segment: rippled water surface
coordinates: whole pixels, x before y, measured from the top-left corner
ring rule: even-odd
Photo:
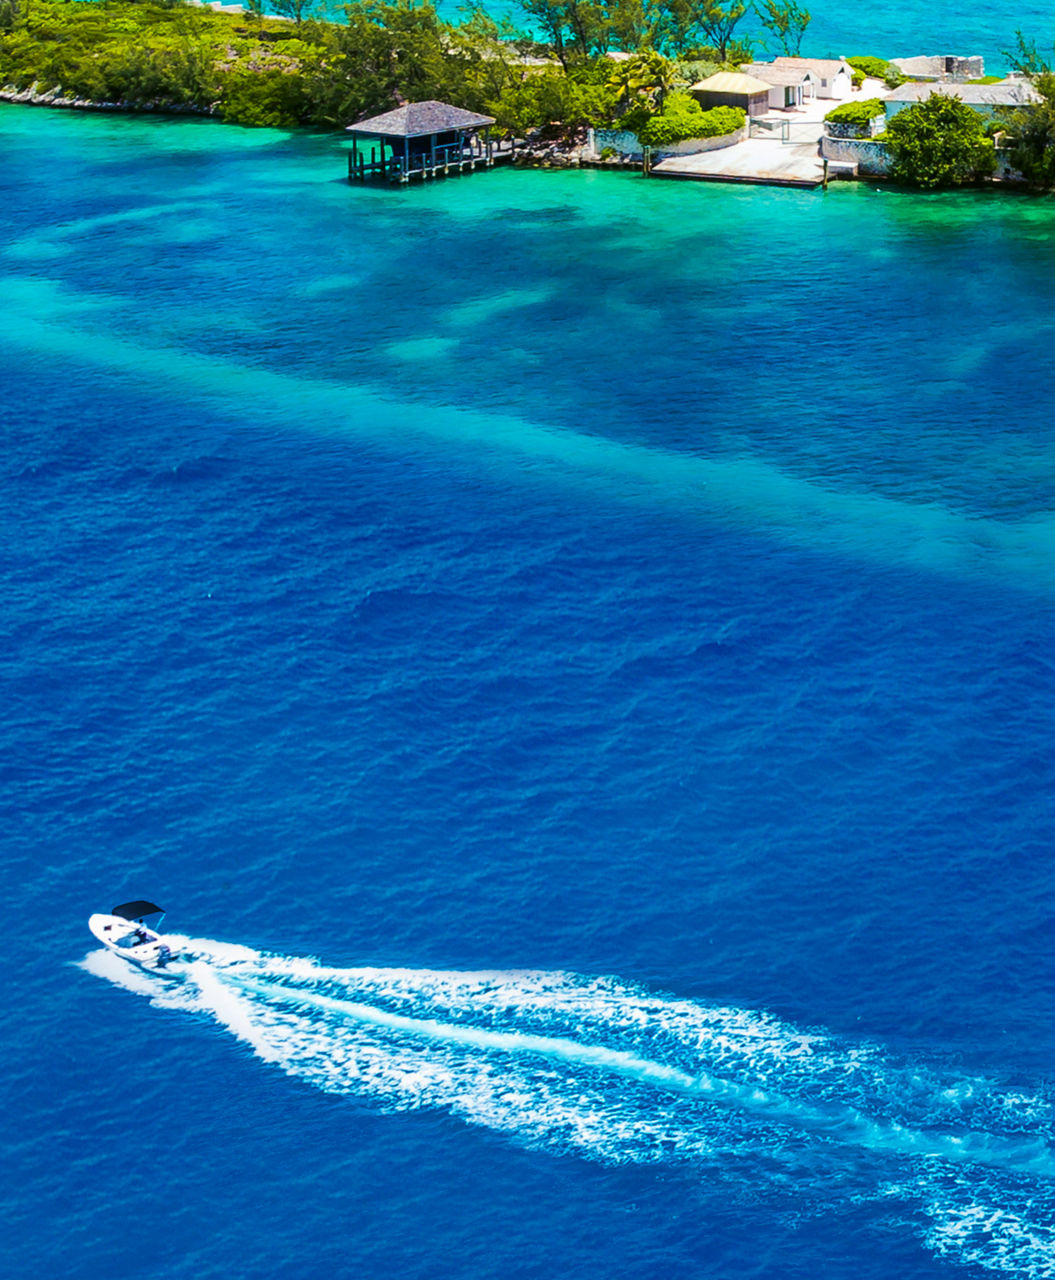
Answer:
[[[10,929],[4,1011],[5,1254],[18,1275],[518,1277],[1049,1277],[1055,1275],[1055,1163],[1051,944],[1055,561],[1051,410],[1055,212],[1048,203],[1000,195],[919,196],[849,186],[822,193],[667,184],[614,174],[497,172],[401,192],[348,188],[340,142],[189,122],[83,117],[2,106],[2,519],[4,867]],[[87,914],[142,895],[168,906],[181,953],[167,978],[147,977],[88,947]]]

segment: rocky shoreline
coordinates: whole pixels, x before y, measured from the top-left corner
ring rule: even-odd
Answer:
[[[28,88],[21,90],[10,84],[0,86],[0,101],[18,104],[101,112],[187,114],[209,117],[217,114],[215,108],[159,101],[145,102],[101,102],[65,93],[60,85],[47,90],[41,90],[37,81]]]
[[[642,163],[628,156],[616,154],[602,159],[590,149],[587,130],[583,128],[570,135],[562,135],[556,138],[544,136],[544,130],[518,142],[514,163],[517,167],[565,169],[586,167],[638,171]]]

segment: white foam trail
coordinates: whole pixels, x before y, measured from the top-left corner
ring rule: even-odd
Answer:
[[[251,1016],[244,1003],[226,989],[205,961],[195,961],[186,967],[187,977],[195,983],[202,998],[216,1019],[239,1039],[252,1047],[257,1056],[267,1062],[279,1062],[283,1058],[281,1045],[274,1044],[269,1036]]]
[[[893,1176],[906,1211],[906,1230],[926,1219],[925,1238],[935,1253],[1034,1280],[1055,1279],[1055,1160],[1050,1146],[1054,1098],[1043,1089],[1010,1091],[980,1077],[951,1079],[919,1062],[900,1064],[874,1047],[848,1044],[787,1025],[769,1014],[665,997],[612,980],[551,973],[468,973],[386,969],[332,969],[303,958],[270,956],[230,944],[169,937],[182,956],[163,977],[138,971],[108,953],[92,953],[83,967],[166,1008],[209,1016],[263,1059],[303,1082],[331,1093],[357,1095],[388,1111],[434,1107],[550,1152],[572,1152],[608,1162],[674,1162],[693,1168],[734,1195],[801,1186],[813,1197],[870,1201]]]
[[[632,1054],[568,1039],[509,1032],[499,1032],[398,1015],[366,1005],[252,980],[241,980],[238,987],[267,999],[286,1001],[416,1037],[488,1051],[533,1055],[592,1068],[696,1099],[735,1106],[774,1121],[826,1134],[879,1151],[998,1166],[1012,1171],[1055,1177],[1055,1160],[1050,1149],[1040,1140],[1026,1143],[975,1133],[952,1135],[928,1132],[872,1119],[849,1107],[818,1107],[752,1086],[722,1079],[703,1072],[694,1074]]]
[[[1055,1279],[1055,1228],[1049,1215],[1045,1222],[1034,1197],[1028,1195],[1009,1205],[1003,1189],[958,1176],[939,1186],[936,1181],[923,1202],[923,1211],[931,1223],[925,1234],[927,1243],[938,1256],[988,1271],[1039,1280]]]

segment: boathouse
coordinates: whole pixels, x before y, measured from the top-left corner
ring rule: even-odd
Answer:
[[[473,170],[478,166],[491,167],[498,159],[512,157],[512,142],[497,143],[490,140],[489,129],[495,122],[493,118],[437,101],[408,103],[388,112],[348,126],[354,144],[349,155],[349,179],[364,181],[375,177],[405,183],[414,177],[427,178]]]
[[[704,111],[719,106],[731,106],[743,108],[748,116],[760,116],[765,114],[769,108],[771,86],[754,76],[737,72],[719,72],[691,86],[689,91]]]

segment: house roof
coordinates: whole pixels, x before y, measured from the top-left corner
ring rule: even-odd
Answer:
[[[407,104],[394,110],[348,126],[348,131],[359,134],[392,137],[420,137],[451,130],[483,127],[494,123],[494,118],[482,115],[437,101],[426,101]]]
[[[1036,92],[1027,82],[1018,80],[1006,80],[995,84],[977,85],[957,83],[908,82],[886,94],[885,101],[915,103],[925,100],[935,92],[957,97],[970,106],[1020,106],[1038,100]]]
[[[786,55],[780,55],[773,60],[775,64],[783,66],[793,66],[812,71],[816,75],[824,77],[837,74],[840,69],[845,69],[849,75],[853,70],[844,58],[827,59],[805,58]]]
[[[806,78],[813,79],[813,72],[808,68],[803,68],[788,66],[781,66],[774,63],[751,63],[742,68],[743,72],[772,86],[785,86],[802,84]]]
[[[719,72],[691,86],[690,92],[702,91],[753,96],[763,93],[768,94],[771,85],[752,75],[734,72]]]

